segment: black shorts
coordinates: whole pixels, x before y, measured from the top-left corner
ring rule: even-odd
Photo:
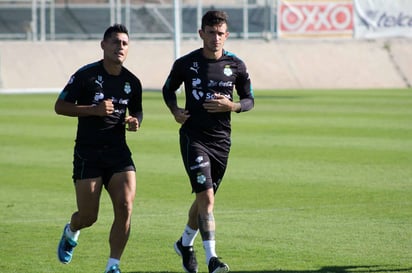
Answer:
[[[212,188],[214,189],[214,193],[216,193],[222,180],[226,170],[230,148],[230,141],[225,139],[219,141],[215,141],[210,143],[193,139],[184,131],[180,130],[180,145],[183,162],[191,183],[192,188],[192,192],[198,193],[206,190]]]
[[[109,181],[114,173],[129,171],[136,171],[135,166],[131,156],[131,152],[127,146],[123,146],[119,147],[105,147],[101,148],[79,147],[75,147],[74,151],[73,170],[73,180],[85,179],[101,177],[104,185],[107,188]]]

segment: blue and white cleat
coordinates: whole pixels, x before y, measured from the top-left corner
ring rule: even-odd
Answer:
[[[119,266],[117,264],[112,266],[111,266],[109,270],[104,273],[121,273]]]
[[[66,234],[66,230],[69,225],[70,224],[66,224],[63,230],[63,233],[61,239],[59,243],[57,252],[59,261],[64,264],[70,263],[71,259],[72,261],[73,249],[77,246],[77,242],[72,239],[67,237]]]

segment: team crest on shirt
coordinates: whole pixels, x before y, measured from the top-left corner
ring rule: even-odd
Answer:
[[[125,82],[124,88],[124,92],[127,94],[129,94],[131,91],[131,87],[129,82]]]
[[[230,65],[225,65],[223,72],[226,76],[231,76],[233,73],[230,67]]]

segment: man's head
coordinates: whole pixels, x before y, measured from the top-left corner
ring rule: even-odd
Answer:
[[[127,28],[124,25],[120,24],[114,24],[106,29],[103,36],[103,40],[105,40],[111,37],[113,33],[123,33],[127,35],[127,36],[129,35],[128,32]]]
[[[203,53],[206,58],[214,59],[218,59],[223,53],[223,47],[226,40],[229,35],[227,23],[227,16],[226,12],[222,11],[217,11],[213,10],[205,13],[202,19],[201,29],[199,30],[199,34],[203,42]]]
[[[201,25],[201,29],[204,30],[206,26],[218,26],[224,24],[227,26],[228,16],[226,12],[222,11],[214,10],[212,10],[207,12],[203,15]]]
[[[101,47],[104,52],[104,59],[107,64],[116,64],[114,65],[122,64],[125,60],[127,56],[128,52],[129,40],[129,36],[127,28],[123,25],[119,24],[114,25],[107,28],[103,36],[103,40],[101,42]]]

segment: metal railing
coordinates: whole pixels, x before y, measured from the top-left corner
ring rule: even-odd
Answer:
[[[180,34],[183,39],[190,39],[197,38],[197,32],[203,12],[212,8],[225,10],[230,16],[229,28],[232,37],[244,39],[255,38],[269,38],[275,36],[276,14],[275,10],[276,0],[242,0],[222,1],[218,4],[213,4],[219,1],[194,0],[179,1],[180,10],[176,10],[173,1],[154,1],[122,0],[94,1],[59,0],[24,0],[10,1],[0,0],[0,20],[5,23],[0,25],[0,40],[30,40],[35,41],[58,40],[100,39],[105,28],[114,23],[123,23],[128,27],[131,38],[146,39],[171,39],[175,33],[175,14],[179,16],[181,27]]]

